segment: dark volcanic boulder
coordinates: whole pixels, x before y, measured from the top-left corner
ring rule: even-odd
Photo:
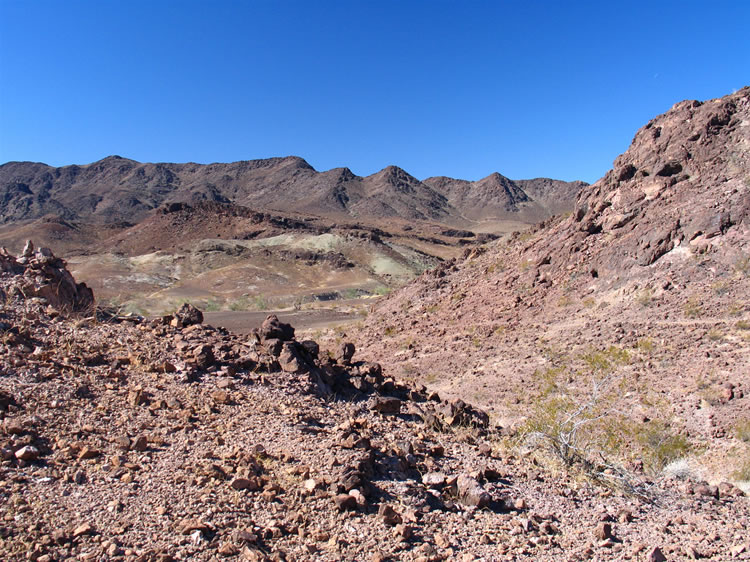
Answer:
[[[295,329],[289,324],[280,322],[280,321],[276,315],[269,315],[261,325],[258,334],[262,342],[269,339],[277,339],[283,341],[290,341],[294,339]]]
[[[203,315],[201,311],[194,306],[185,302],[175,314],[175,320],[179,327],[186,327],[192,325],[201,324],[203,321]]]

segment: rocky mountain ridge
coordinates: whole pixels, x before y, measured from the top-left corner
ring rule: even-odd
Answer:
[[[554,191],[559,208],[571,208],[574,194],[584,183],[540,179],[515,182],[496,174],[477,182],[431,178],[421,182],[399,167],[391,166],[367,177],[356,176],[347,167],[318,172],[300,157],[275,158],[228,163],[200,164],[141,163],[115,155],[88,165],[74,165],[55,168],[40,163],[10,162],[0,166],[0,223],[41,218],[50,214],[63,218],[107,223],[120,221],[137,222],[164,203],[204,201],[235,204],[255,209],[379,219],[397,218],[443,222],[458,222],[468,217],[484,218],[483,208],[498,216],[509,217],[524,209],[527,217],[543,218],[550,215],[544,196],[537,201],[534,186],[543,184]]]

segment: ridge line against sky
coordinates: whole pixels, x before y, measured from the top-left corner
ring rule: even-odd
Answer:
[[[606,172],[642,125],[683,99],[710,99],[730,93],[750,83],[749,1],[716,1],[709,6],[699,1],[632,2],[618,7],[611,3],[394,1],[364,2],[325,1],[179,2],[134,0],[126,2],[0,0],[0,162],[15,160],[41,161],[51,165],[86,164],[115,153],[142,162],[226,162],[290,155],[301,156],[319,171],[345,166],[363,177],[395,164],[416,177],[447,176],[475,181],[496,172],[514,179],[540,177],[593,182]],[[719,28],[707,26],[706,10],[723,21]]]

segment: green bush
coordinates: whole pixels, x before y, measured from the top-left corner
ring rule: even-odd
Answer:
[[[691,449],[691,445],[684,436],[671,432],[667,424],[659,420],[652,420],[639,427],[635,432],[635,437],[640,449],[640,455],[644,463],[644,467],[648,472],[657,473],[670,463],[687,455]]]

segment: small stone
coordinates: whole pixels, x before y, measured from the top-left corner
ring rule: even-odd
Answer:
[[[190,534],[190,542],[194,545],[198,546],[201,542],[205,541],[205,539],[201,530],[196,530],[191,533]]]
[[[349,494],[354,497],[359,507],[364,507],[367,505],[367,501],[365,497],[360,490],[354,488],[349,491]]]
[[[73,537],[75,538],[80,536],[93,534],[94,530],[92,526],[88,523],[83,523],[74,529],[73,533]]]
[[[226,543],[221,544],[218,549],[218,553],[222,556],[234,556],[239,553],[239,549],[229,542],[224,542]]]
[[[25,429],[23,423],[19,420],[15,418],[6,418],[4,421],[4,429],[7,434],[16,435],[20,435],[24,433]]]
[[[260,484],[256,478],[235,478],[230,484],[233,489],[238,490],[246,490],[255,491],[260,489]]]
[[[141,452],[145,451],[148,447],[148,441],[147,436],[141,435],[132,440],[131,448],[136,451]]]
[[[439,533],[434,536],[434,541],[436,545],[440,548],[449,548],[451,545],[450,541],[442,534]]]
[[[612,524],[605,522],[601,522],[597,525],[595,534],[598,539],[602,541],[609,539],[613,537],[612,530]]]
[[[101,453],[93,447],[84,446],[80,451],[77,457],[79,460],[90,459],[97,457]]]
[[[378,510],[378,514],[382,519],[385,524],[390,526],[394,526],[401,523],[402,519],[400,515],[393,508],[393,507],[387,504],[381,504]]]
[[[460,475],[457,480],[457,494],[460,502],[467,506],[480,508],[487,507],[491,501],[491,497],[474,478],[467,475]]]
[[[229,404],[231,399],[229,393],[224,390],[218,389],[213,391],[211,395],[214,401],[218,404]]]
[[[439,488],[443,487],[446,483],[446,475],[442,473],[438,472],[427,472],[422,477],[422,481],[425,486],[432,488]]]
[[[518,511],[522,511],[526,509],[527,509],[527,505],[526,501],[522,498],[521,498],[514,500],[514,508]]]
[[[182,328],[188,326],[201,324],[203,321],[203,316],[202,312],[192,305],[188,303],[184,303],[174,315],[174,318],[172,322],[173,326]]]
[[[28,445],[21,448],[14,453],[17,459],[25,461],[33,461],[38,459],[40,452],[35,446]]]
[[[397,524],[394,529],[394,535],[402,539],[403,540],[407,540],[411,538],[413,534],[413,529],[411,526],[404,524]]]
[[[335,496],[334,501],[339,511],[355,510],[357,507],[357,501],[355,497],[349,494],[339,494]]]
[[[666,562],[666,558],[659,547],[654,547],[648,551],[646,558],[647,562]]]

